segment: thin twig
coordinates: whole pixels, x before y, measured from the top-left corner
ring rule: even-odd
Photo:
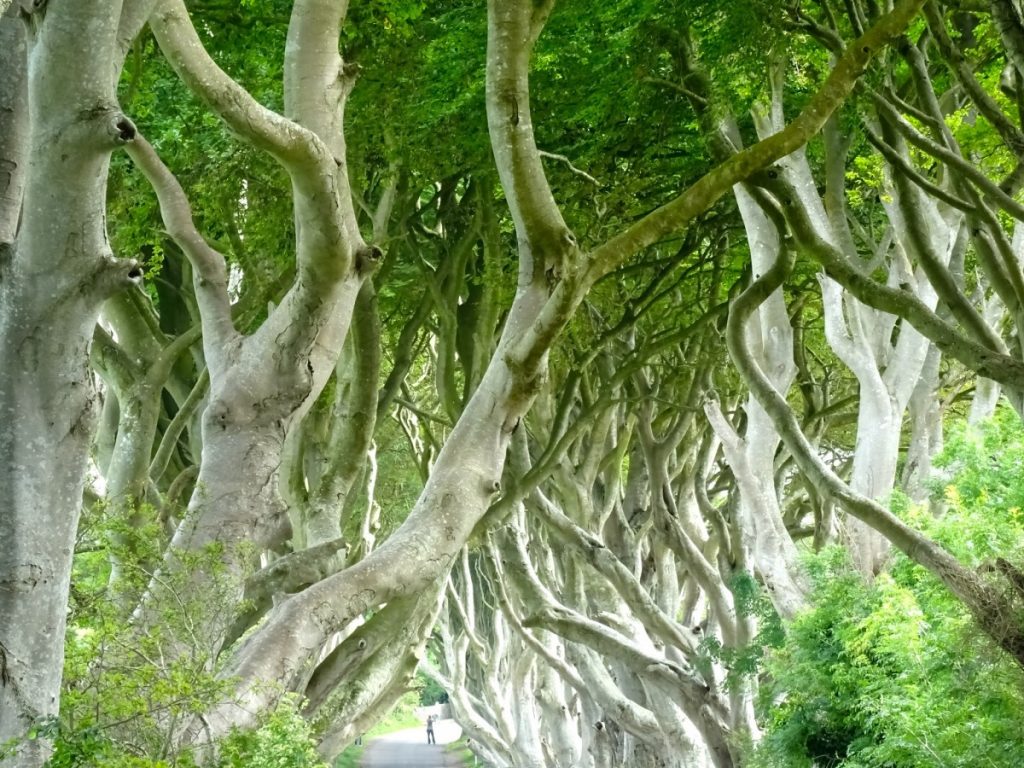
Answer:
[[[564,155],[538,150],[539,156],[545,157],[563,162],[568,166],[571,171],[581,176],[594,185],[600,187],[601,185],[599,181],[589,174],[578,168]]]

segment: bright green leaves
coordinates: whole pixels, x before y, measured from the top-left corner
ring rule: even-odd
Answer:
[[[231,696],[232,680],[218,676],[217,638],[204,636],[201,629],[231,620],[235,613],[232,587],[222,565],[223,547],[213,547],[190,556],[183,569],[155,569],[161,561],[163,536],[156,510],[148,506],[133,509],[97,504],[84,517],[73,568],[70,607],[65,644],[64,686],[60,718],[40,725],[41,736],[53,739],[55,751],[51,766],[101,766],[115,768],[192,768],[193,756],[176,745],[181,731],[193,718]],[[139,603],[150,620],[144,632],[129,615]],[[200,567],[212,576],[198,589],[190,580],[189,572]],[[178,653],[182,641],[189,642],[189,653]]]
[[[348,44],[357,44],[382,36],[395,36],[401,40],[408,40],[415,32],[414,23],[421,18],[427,5],[423,0],[372,0],[371,2],[353,3],[346,20],[342,39]]]
[[[773,653],[767,666],[771,681],[762,688],[766,736],[752,763],[757,768],[819,765],[849,768],[912,768],[1024,765],[1024,729],[1019,716],[1024,706],[1024,679],[1019,669],[980,632],[961,604],[919,567],[898,555],[891,570],[867,584],[849,567],[845,553],[837,547],[811,558],[808,564],[815,586],[812,608],[792,623],[785,646]],[[1012,568],[1019,563],[1024,534],[1020,511],[1024,490],[1019,477],[1024,457],[1024,433],[1015,414],[1006,411],[985,426],[955,429],[938,463],[947,476],[935,493],[947,502],[946,515],[936,519],[928,509],[910,507],[904,498],[894,498],[895,510],[947,546],[958,557],[1002,579],[994,560],[999,557]]]
[[[726,690],[739,690],[749,685],[763,670],[766,657],[773,648],[781,647],[786,637],[780,618],[773,608],[764,590],[749,572],[742,571],[734,574],[727,584],[733,596],[737,615],[742,618],[752,617],[756,619],[757,633],[751,641],[738,647],[729,647],[713,635],[703,635],[698,646],[697,667],[707,677],[713,677],[713,664],[720,664],[726,671],[724,686]]]
[[[1024,529],[1021,511],[1024,506],[1024,484],[1021,480],[1024,469],[1024,437],[1019,416],[1008,408],[999,410],[991,420],[980,426],[961,424],[952,427],[946,441],[946,448],[935,460],[935,466],[942,472],[933,484],[934,491],[945,495],[948,502],[971,522],[970,534],[976,533],[978,527],[983,527],[1000,540],[991,542],[992,547],[975,554],[975,558],[1007,553],[1007,546],[1019,546]],[[968,543],[976,539],[979,547],[988,536],[965,535],[962,529],[956,539]],[[956,546],[953,540],[949,545]]]
[[[295,696],[285,696],[274,711],[264,717],[259,728],[251,731],[233,731],[220,745],[220,760],[217,768],[326,768],[326,764],[318,757],[310,724],[299,712],[301,703]]]

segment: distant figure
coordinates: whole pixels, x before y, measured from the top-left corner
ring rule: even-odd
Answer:
[[[426,725],[427,731],[427,741],[428,745],[432,744],[436,744],[433,725],[436,715],[429,715],[427,721]]]

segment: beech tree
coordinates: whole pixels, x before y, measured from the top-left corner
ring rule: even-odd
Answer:
[[[808,583],[795,554],[794,540],[813,533],[819,542],[836,536],[827,508],[831,496],[852,518],[843,524],[860,569],[877,575],[894,561],[885,551],[892,542],[947,585],[997,645],[1019,664],[1019,625],[1012,563],[993,565],[922,533],[876,504],[894,492],[906,409],[912,419],[902,478],[911,492],[942,443],[941,410],[959,387],[948,375],[940,380],[940,350],[977,371],[985,362],[962,351],[963,336],[947,321],[953,315],[1004,357],[998,358],[1013,402],[1012,355],[989,323],[999,318],[1002,304],[985,270],[1019,270],[1013,236],[991,215],[982,230],[967,230],[963,213],[984,215],[984,201],[971,205],[944,191],[972,167],[951,153],[933,178],[912,168],[911,155],[886,119],[925,145],[878,91],[865,88],[870,104],[853,115],[871,140],[858,168],[877,167],[876,197],[866,205],[850,181],[850,145],[839,120],[826,127],[817,167],[795,152],[738,194],[756,280],[731,307],[727,337],[732,357],[752,392],[743,420],[729,421],[736,399],[709,399],[704,406],[735,479],[733,504],[699,504],[703,520],[684,513],[688,472],[656,470],[658,454],[644,450],[652,487],[639,497],[592,473],[595,466],[638,469],[638,453],[624,463],[625,419],[605,446],[593,394],[576,393],[576,376],[566,376],[554,389],[563,396],[550,417],[538,406],[528,418],[537,447],[519,454],[549,465],[539,473],[526,461],[524,508],[507,522],[513,540],[536,542],[533,547],[504,542],[490,550],[493,569],[480,568],[479,580],[500,594],[502,627],[488,646],[489,624],[461,605],[475,592],[456,593],[444,628],[446,668],[435,673],[457,691],[477,676],[454,704],[490,759],[500,765],[538,765],[527,749],[510,749],[520,730],[502,711],[527,719],[543,715],[543,705],[490,696],[488,663],[505,664],[529,676],[541,659],[562,678],[555,696],[567,700],[578,729],[559,728],[563,714],[548,714],[532,754],[570,752],[587,764],[646,763],[645,748],[686,765],[738,758],[713,752],[716,735],[691,731],[691,742],[678,740],[703,719],[693,711],[681,730],[672,711],[651,692],[652,680],[630,686],[631,672],[615,667],[619,659],[657,675],[670,649],[692,662],[700,657],[691,643],[651,637],[664,627],[644,599],[696,595],[696,603],[667,603],[669,624],[682,633],[704,609],[711,640],[722,647],[763,649],[764,637],[752,640],[758,622],[748,613],[740,624],[746,635],[737,644],[723,585],[732,569],[756,572],[780,616],[792,619],[806,605]],[[830,409],[807,366],[808,350],[793,345],[781,287],[791,280],[793,252],[822,264],[821,329],[835,356],[853,371],[859,390],[855,436],[826,464],[821,445],[837,439],[809,418]],[[929,125],[951,142],[959,96],[935,97],[930,74],[950,60],[969,103],[991,106],[932,8],[928,29],[916,46],[902,45],[889,54],[909,61],[906,69],[893,65],[884,85],[889,99],[915,120],[932,109]],[[673,39],[677,78],[660,82],[690,100],[709,140],[727,153],[739,147],[736,129],[722,120],[686,42]],[[817,16],[796,13],[793,28],[807,30],[836,52],[837,19],[824,12]],[[747,721],[740,695],[715,701],[732,744]],[[775,77],[767,106],[753,115],[755,125],[767,126],[784,108],[782,82]],[[670,468],[688,466],[684,455],[673,455],[680,432],[655,438],[656,430],[639,442],[668,451]],[[647,526],[667,499],[689,540],[668,526],[655,537]],[[808,408],[802,424],[784,395],[797,374]],[[647,402],[632,406],[639,436],[659,422]],[[591,723],[583,712],[616,712],[603,745]],[[992,387],[986,384],[976,390],[972,413],[990,412]],[[989,253],[973,263],[965,255],[986,247],[985,240],[1003,244],[998,264]],[[618,687],[596,677],[586,653],[613,670]],[[836,760],[855,744],[856,732],[836,737]],[[714,566],[699,554],[704,541],[726,556]],[[788,468],[795,462],[813,485],[801,488]],[[666,399],[683,412],[694,400],[676,393]],[[994,186],[975,171],[968,178],[994,196]],[[722,665],[731,675],[743,668],[743,654]],[[574,552],[551,561],[552,540]],[[644,586],[630,591],[628,576],[615,573],[615,562]],[[656,477],[668,475],[674,485],[660,494]],[[992,169],[1013,168],[998,151]],[[991,36],[969,44],[983,51],[994,42]],[[521,586],[527,597],[519,604],[508,596]],[[713,678],[706,678],[708,701],[717,693]],[[807,303],[807,267],[798,300]],[[705,475],[692,496],[709,493]],[[552,423],[562,431],[544,448]],[[635,513],[605,517],[620,505]],[[508,627],[514,628],[523,642],[508,642]],[[663,557],[670,542],[680,542],[666,561]],[[711,537],[702,527],[722,521]],[[964,278],[976,263],[983,273]],[[677,376],[681,367],[663,361]]]
[[[901,36],[923,4],[915,0],[854,12],[848,22],[786,10],[794,25],[824,41],[833,59],[787,122],[778,62],[768,62],[771,107],[751,131],[702,90],[714,46],[673,50],[677,91],[698,105],[711,154],[643,211],[624,206],[596,231],[574,232],[579,211],[557,203],[543,159],[591,183],[571,157],[538,149],[529,86],[531,60],[554,3],[490,2],[487,7],[482,102],[493,166],[423,179],[406,167],[385,119],[377,158],[353,168],[344,114],[360,69],[342,49],[349,6],[342,1],[298,0],[282,10],[279,98],[241,86],[208,52],[224,8],[166,0],[77,5],[55,0],[4,9],[3,77],[0,154],[7,177],[0,217],[1,422],[0,744],[12,743],[14,765],[43,765],[50,741],[23,737],[58,711],[66,610],[79,513],[120,515],[126,523],[110,553],[112,585],[134,568],[147,582],[121,607],[137,638],[156,642],[166,668],[187,660],[216,683],[201,703],[158,718],[169,751],[195,748],[207,760],[233,728],[252,728],[290,692],[321,725],[321,753],[331,756],[391,705],[414,673],[445,595],[446,670],[465,718],[492,759],[524,764],[651,763],[671,749],[683,764],[726,766],[741,762],[741,741],[757,738],[753,681],[733,679],[725,656],[705,659],[693,627],[740,655],[760,627],[742,590],[760,578],[778,615],[792,619],[808,596],[782,491],[792,481],[776,464],[795,461],[820,499],[829,497],[938,575],[1009,652],[1019,658],[1019,635],[990,619],[1006,602],[997,589],[874,502],[892,482],[861,488],[859,462],[886,459],[878,474],[895,477],[899,429],[881,452],[859,433],[852,491],[821,461],[782,396],[801,366],[782,290],[794,241],[854,297],[875,309],[874,367],[837,348],[865,390],[892,356],[906,356],[876,395],[898,424],[929,353],[925,338],[1013,395],[1019,359],[964,306],[964,288],[941,281],[957,250],[936,257],[911,231],[902,251],[879,248],[893,285],[882,289],[835,251],[847,243],[826,234],[804,147],[856,87],[872,58]],[[578,390],[553,391],[550,357],[601,281],[733,193],[750,243],[753,281],[729,312],[728,344],[751,395],[726,387],[716,400],[697,370],[681,384],[595,356],[601,374]],[[869,83],[862,86],[886,124],[877,141],[894,177],[893,228],[913,230],[912,201],[934,214],[937,199],[981,223],[974,239],[994,289],[1008,269],[1007,236],[987,199],[1013,214],[1013,196],[969,170],[947,136],[938,144],[891,110],[930,115]],[[247,168],[213,213],[193,206],[204,180],[173,163],[182,132],[151,144],[125,111],[148,78],[139,60],[164,61],[199,105],[236,137]],[[396,404],[414,442],[433,418],[445,427],[418,455],[425,482],[405,520],[383,539],[373,490],[376,422]],[[161,222],[161,278],[147,281],[139,262],[116,255],[107,234],[107,211],[122,211],[143,176],[155,194]],[[480,651],[494,636],[524,682],[542,681],[544,698],[515,701],[513,721],[489,725],[462,689],[472,676],[487,688],[493,715],[500,709],[492,670],[458,653],[457,642]],[[928,29],[968,98],[1010,144],[1016,136],[985,99],[933,10]],[[440,408],[428,413],[408,397],[421,329],[433,322],[430,377]],[[913,169],[902,139],[964,172],[969,187],[948,192]],[[427,284],[417,306],[401,303],[401,328],[383,326],[379,306],[388,279]],[[658,390],[688,407],[687,415],[606,405],[624,392],[644,403]],[[482,631],[470,586],[476,577],[493,586],[502,606]],[[476,531],[488,540],[478,577],[466,564],[449,584],[449,572]],[[167,607],[205,593],[215,610],[182,609],[181,626],[158,632]],[[289,201],[287,237],[270,237],[253,218]],[[726,290],[714,254],[704,321],[712,326]],[[596,734],[564,718],[574,694],[596,723],[617,716]],[[529,542],[557,541],[575,554],[564,563],[530,555]],[[111,153],[123,146],[132,164],[106,193]],[[695,331],[684,350],[704,358],[716,337]],[[976,338],[966,338],[935,310],[940,298]],[[907,251],[917,260],[917,295],[903,287]],[[501,286],[506,250],[515,251],[515,288]],[[932,215],[957,244],[961,215]],[[103,480],[102,505],[94,500],[89,464]],[[547,740],[523,727],[541,711]],[[542,454],[527,436],[526,424],[548,438]],[[841,318],[830,316],[828,334],[840,348]],[[830,184],[843,170],[841,156],[829,155]],[[740,490],[707,490],[709,474]],[[420,272],[410,268],[426,252],[439,257]],[[849,298],[847,319],[868,317]],[[160,54],[138,35],[147,23]],[[893,313],[905,319],[892,346]],[[879,415],[863,404],[863,429]],[[745,427],[733,412],[743,399]]]

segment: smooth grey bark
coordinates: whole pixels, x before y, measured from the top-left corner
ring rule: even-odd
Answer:
[[[141,278],[137,264],[116,259],[106,237],[104,208],[107,167],[111,151],[135,137],[135,128],[116,104],[112,74],[121,4],[115,0],[85,5],[64,0],[55,0],[46,6],[45,23],[33,25],[27,71],[27,119],[30,132],[19,229],[13,249],[0,256],[0,414],[0,573],[0,743],[23,738],[30,726],[58,712],[69,575],[89,449],[98,402],[87,356],[101,303],[115,291]],[[13,760],[20,768],[35,768],[47,759],[50,743],[42,738],[21,744]],[[91,40],[83,52],[81,39]],[[15,123],[25,117],[13,113]]]
[[[572,640],[594,643],[593,648],[607,654],[610,648],[619,648],[611,657],[617,670],[615,676],[624,693],[649,708],[659,724],[659,737],[642,739],[647,746],[634,745],[632,728],[625,728],[623,759],[638,764],[656,754],[671,752],[681,764],[724,764],[733,758],[724,751],[722,733],[752,723],[752,714],[741,694],[734,703],[739,706],[724,717],[715,707],[726,707],[714,682],[692,672],[696,639],[689,629],[679,624],[674,613],[663,612],[643,581],[641,569],[631,570],[598,537],[579,527],[539,490],[534,493],[531,507],[538,518],[543,520],[556,541],[568,546],[573,557],[565,566],[581,593],[576,602],[578,611],[586,605],[590,613],[611,624],[634,645],[631,652],[620,646],[608,645],[608,636],[586,633],[565,635]],[[676,518],[680,511],[673,505],[661,508],[673,495],[668,480],[665,458],[648,448],[647,474],[655,520],[667,521]],[[710,585],[709,609],[724,626],[723,639],[731,645],[744,642],[732,601],[718,582]],[[664,664],[677,664],[693,676],[688,684],[667,684],[657,675],[639,673],[630,654],[639,649],[664,657]],[[584,487],[595,487],[594,478],[586,473],[587,462],[573,476],[560,471],[553,480],[560,499],[584,498]],[[679,565],[696,571],[703,565],[702,557],[687,550]],[[596,517],[588,503],[572,513],[582,522]],[[650,555],[644,539],[635,541],[637,561]],[[669,448],[687,432],[684,428],[666,439],[662,447]],[[606,536],[614,526],[615,514],[602,527]],[[640,524],[640,531],[658,531],[661,523],[652,528]],[[696,690],[703,690],[704,710]],[[688,540],[688,534],[678,531],[680,538]],[[659,572],[659,577],[668,577],[672,573]],[[683,419],[679,427],[691,420]]]
[[[908,404],[908,411],[910,423],[910,434],[900,481],[901,488],[917,503],[926,503],[930,493],[925,483],[932,475],[932,458],[943,449],[943,409],[939,391],[939,365],[941,357],[936,347],[930,346],[920,377]]]
[[[976,425],[993,415],[1002,395],[1002,387],[998,382],[979,376],[975,380],[975,391],[971,401],[971,407],[968,417],[968,424]],[[991,327],[997,327],[1006,315],[1004,305],[995,293],[985,298],[985,285],[979,285],[978,290],[980,294],[976,303],[980,305],[982,316]],[[1018,224],[1014,230],[1013,242],[1015,252],[1020,254],[1024,245],[1024,228]]]
[[[10,246],[14,242],[21,211],[21,205],[26,173],[28,138],[27,71],[26,25],[19,17],[17,6],[0,13],[0,71],[5,73],[0,82],[0,250]],[[6,258],[0,251],[0,259]]]
[[[357,228],[345,165],[342,118],[345,99],[355,78],[343,63],[336,43],[346,9],[333,2],[296,2],[285,57],[286,118],[264,108],[214,64],[202,47],[182,2],[163,0],[151,19],[152,29],[167,58],[183,80],[242,138],[274,156],[291,176],[296,223],[296,280],[262,325],[253,334],[243,337],[234,327],[227,290],[227,272],[223,256],[208,246],[195,229],[185,192],[147,144],[141,142],[131,154],[156,189],[167,228],[192,263],[196,294],[203,325],[204,355],[210,375],[209,402],[203,414],[203,458],[188,512],[175,534],[168,553],[167,566],[175,569],[177,555],[201,552],[212,543],[224,547],[224,561],[240,587],[253,553],[280,544],[288,528],[285,504],[278,487],[287,434],[308,412],[333,372],[348,331],[357,295],[382,253],[366,245]],[[328,99],[294,93],[300,82],[329,79]],[[310,543],[317,544],[336,538],[340,531],[329,526]]]
[[[541,474],[541,487],[530,486],[527,501],[530,524],[521,509],[507,522],[502,543],[492,548],[492,562],[524,607],[515,609],[503,594],[501,606],[524,638],[558,636],[566,651],[565,659],[554,659],[534,642],[528,644],[576,690],[585,711],[604,712],[598,717],[615,723],[613,740],[592,742],[593,730],[579,725],[588,759],[646,765],[657,756],[671,755],[670,765],[707,764],[709,743],[714,751],[722,746],[717,729],[727,726],[699,708],[699,702],[719,701],[719,692],[691,669],[697,640],[676,619],[679,594],[666,597],[664,612],[655,597],[674,585],[672,557],[663,558],[655,581],[651,581],[649,541],[660,534],[663,522],[681,514],[670,502],[668,510],[659,510],[663,498],[673,496],[668,459],[696,421],[693,411],[665,427],[666,436],[647,435],[645,450],[630,453],[629,480],[620,486],[619,475],[630,438],[630,427],[615,428],[617,419],[633,421],[617,407],[611,420],[599,409],[595,413],[564,411],[566,401],[561,398],[557,409],[539,409],[531,419],[531,434],[547,434],[548,447],[536,452],[558,458]],[[537,478],[524,445],[517,445],[514,474]],[[685,671],[689,681],[661,684],[664,667]],[[640,429],[654,419],[647,402],[639,414]],[[568,420],[576,425],[564,435],[558,425]],[[726,604],[722,622],[730,625],[731,608]],[[687,557],[679,567],[697,567]]]
[[[352,328],[336,368],[334,403],[310,410],[301,424],[289,431],[280,474],[288,479],[285,497],[290,512],[293,547],[302,548],[340,537],[346,511],[351,509],[350,495],[358,491],[356,484],[363,474],[371,444],[376,418],[381,349],[380,326],[373,283],[367,280],[361,288],[353,312]]]
[[[904,414],[932,344],[907,321],[864,305],[828,277],[821,277],[826,339],[835,353],[853,372],[859,384],[857,436],[852,461],[851,487],[868,498],[881,499],[890,494],[895,484]],[[886,166],[887,185],[892,201],[884,206],[895,239],[891,244],[886,236],[875,246],[888,271],[888,285],[916,298],[929,311],[934,311],[939,295],[927,277],[947,268],[952,255],[966,245],[960,211],[940,209],[935,200],[922,194],[899,170]],[[799,208],[802,220],[815,229],[817,236],[854,262],[859,258],[846,221],[845,197],[840,187],[846,152],[835,139],[826,142],[827,200],[818,197],[807,161],[800,158],[781,174],[791,208]],[[867,574],[879,571],[890,545],[882,536],[853,517],[846,524],[847,539],[855,563]],[[775,385],[780,392],[788,387]],[[922,266],[911,268],[911,261]]]
[[[599,716],[601,721],[613,721],[616,727],[664,751],[669,749],[662,723],[649,707],[642,690],[635,684],[630,684],[634,674],[622,666],[621,661],[602,653],[606,648],[594,649],[590,643],[559,637],[565,653],[556,655],[548,650],[543,641],[543,637],[558,637],[563,634],[549,622],[552,615],[573,615],[584,622],[580,613],[564,606],[544,583],[525,551],[525,536],[520,522],[510,536],[496,537],[489,542],[490,555],[500,575],[503,608],[519,635],[578,693],[582,710]],[[593,727],[602,728],[596,718],[579,722],[584,748],[595,766],[618,765],[624,758],[625,743],[618,741],[614,744],[603,742],[598,750]],[[574,591],[570,580],[551,585],[553,589],[570,593]],[[510,597],[514,593],[527,615],[521,621]],[[545,582],[551,582],[551,572],[544,576]],[[604,621],[612,614],[601,614]]]
[[[800,572],[797,550],[785,527],[778,492],[775,486],[775,456],[781,441],[770,420],[752,395],[743,406],[747,416],[746,429],[741,438],[712,403],[706,406],[709,420],[722,442],[726,459],[732,467],[740,490],[740,536],[744,546],[749,550],[751,566],[763,581],[774,605],[783,618],[790,619],[805,605],[807,586]],[[792,383],[797,371],[793,356],[793,335],[784,298],[781,291],[768,299],[751,319],[747,332],[751,349],[755,350],[763,370],[768,371],[775,386],[785,391]],[[755,274],[762,274],[777,257],[781,241],[774,225],[747,191],[738,186],[734,193],[743,219]],[[800,152],[795,163],[803,162]]]

